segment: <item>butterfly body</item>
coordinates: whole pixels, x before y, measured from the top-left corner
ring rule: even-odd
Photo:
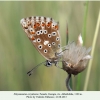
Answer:
[[[54,63],[56,64],[58,60],[61,56],[60,52],[62,51],[61,47],[59,46],[61,46],[61,42],[60,38],[59,29],[58,23],[53,20],[54,19],[47,17],[43,17],[34,16],[30,17],[21,19],[21,21],[20,22],[23,28],[23,29],[32,43],[35,47],[40,53],[47,61],[46,66],[49,66],[49,64]]]

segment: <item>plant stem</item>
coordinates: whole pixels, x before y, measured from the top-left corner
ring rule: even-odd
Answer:
[[[84,88],[83,90],[86,91],[88,86],[88,82],[90,77],[91,68],[93,60],[94,50],[95,50],[96,42],[99,32],[100,22],[100,10],[99,13],[96,27],[93,41],[92,45],[92,49],[91,54],[92,58],[89,63],[86,75],[85,83]]]
[[[85,11],[83,23],[82,36],[84,42],[82,43],[85,44],[85,40],[86,36],[85,38],[86,34],[86,28],[87,20],[88,8],[89,3],[88,0],[85,4]]]
[[[71,87],[70,87],[69,83],[71,76],[71,74],[68,74],[68,77],[66,79],[66,86],[68,90],[68,91],[72,91]]]

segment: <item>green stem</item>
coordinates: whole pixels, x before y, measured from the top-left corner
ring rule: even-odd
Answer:
[[[100,22],[100,10],[99,13],[97,23],[95,32],[93,41],[92,45],[92,49],[91,54],[92,58],[89,63],[89,64],[86,75],[85,83],[84,87],[84,91],[86,91],[88,86],[88,82],[90,77],[91,68],[93,60],[94,50],[95,50],[96,42],[99,32]]]
[[[87,18],[88,11],[88,7],[89,3],[88,1],[86,2],[85,3],[85,11],[83,23],[82,36],[83,40],[83,44],[85,44],[86,31]],[[80,82],[81,78],[81,74],[79,74],[78,77],[77,84],[78,82],[77,87],[76,89],[79,90],[80,89],[81,81]]]
[[[82,36],[84,43],[82,44],[85,44],[86,30],[86,28],[87,20],[88,8],[89,3],[88,0],[85,4],[85,11],[83,23]]]

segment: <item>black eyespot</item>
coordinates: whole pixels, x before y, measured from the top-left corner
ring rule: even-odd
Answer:
[[[40,35],[40,31],[35,32],[38,34],[36,35]]]
[[[34,29],[30,28],[30,32],[33,32],[33,30]]]
[[[58,44],[58,48],[60,48],[60,44]]]
[[[52,36],[56,36],[56,32],[52,32]]]
[[[42,45],[39,45],[38,48],[41,49],[42,49]]]
[[[48,34],[48,37],[51,38],[51,34]]]
[[[52,23],[52,28],[54,28],[55,27],[55,23]]]
[[[52,45],[55,45],[55,42],[52,42]]]
[[[43,30],[38,31],[41,33],[39,34],[43,34]]]
[[[48,47],[51,47],[51,44],[48,44]]]
[[[57,36],[56,41],[59,41],[59,37],[58,38]]]
[[[47,53],[47,49],[46,50],[45,48],[44,53]]]
[[[47,30],[44,30],[44,34],[47,34]]]
[[[37,38],[37,42],[41,42],[41,39],[39,38]]]

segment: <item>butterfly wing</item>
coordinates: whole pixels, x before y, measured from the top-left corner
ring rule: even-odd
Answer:
[[[48,60],[54,60],[58,58],[56,55],[56,53],[62,52],[61,51],[60,45],[61,43],[59,31],[59,28],[58,23],[53,20],[54,19],[47,17],[43,17],[33,16],[31,17],[21,19],[21,21],[20,22],[25,32],[32,43],[35,47],[40,53],[43,56]]]

